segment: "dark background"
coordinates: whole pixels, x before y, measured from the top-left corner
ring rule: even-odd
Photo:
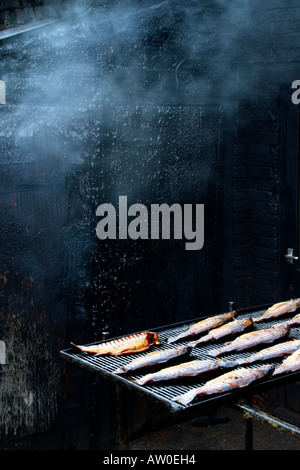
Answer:
[[[7,361],[0,383],[2,396],[1,433],[4,442],[41,433],[51,433],[51,445],[61,447],[111,446],[115,441],[115,391],[110,385],[62,363],[58,352],[73,342],[94,342],[101,338],[101,331],[108,331],[111,337],[228,310],[231,300],[239,308],[272,303],[298,294],[295,266],[287,266],[284,256],[289,242],[298,251],[298,173],[297,108],[291,101],[291,82],[298,78],[300,10],[295,2],[217,1],[189,1],[67,2],[63,9],[60,2],[5,2],[1,8],[2,33],[33,21],[58,20],[45,26],[9,37],[2,36],[0,43],[0,79],[6,81],[7,103],[1,106],[0,197],[0,231],[1,253],[0,282],[0,338],[6,343]],[[116,206],[120,195],[128,195],[128,203],[205,204],[205,241],[202,251],[185,251],[183,240],[115,240],[101,241],[96,238],[96,207],[108,201]],[[131,432],[136,433],[162,419],[164,413],[139,400],[133,408],[129,397]]]

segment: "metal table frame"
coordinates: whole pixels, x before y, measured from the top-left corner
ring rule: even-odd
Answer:
[[[244,450],[253,450],[253,419],[270,425],[274,427],[279,431],[287,432],[293,436],[300,436],[300,428],[294,425],[251,406],[251,399],[247,398],[244,402],[238,403],[235,405],[230,405],[241,411],[243,413],[244,423]],[[117,395],[118,422],[119,446],[121,450],[129,450],[129,442],[127,422],[126,403],[126,391],[122,385],[116,385]]]
[[[273,416],[261,410],[253,408],[251,405],[246,403],[238,403],[237,405],[235,406],[243,412],[245,427],[245,433],[244,442],[245,450],[253,450],[253,420],[255,419],[261,422],[266,423],[274,427],[280,431],[286,432],[294,436],[300,436],[300,428],[283,420]]]
[[[164,404],[169,410],[172,415],[176,416],[176,422],[182,422],[186,420],[198,417],[203,410],[203,405],[198,403],[190,405],[186,408],[174,402],[159,397],[150,390],[143,389],[122,376],[111,374],[104,370],[94,370],[93,366],[87,363],[79,357],[74,358],[68,354],[69,349],[60,352],[62,358],[86,369],[94,373],[99,373],[105,378],[115,382],[116,386],[117,396],[118,428],[119,446],[121,450],[129,450],[128,425],[126,407],[126,390],[133,390],[146,397]],[[300,428],[270,415],[251,406],[252,401],[251,397],[258,392],[285,384],[289,381],[295,381],[299,380],[300,372],[289,374],[288,380],[284,377],[269,380],[267,384],[256,384],[247,388],[247,390],[237,390],[233,397],[231,393],[226,393],[219,397],[209,399],[205,401],[205,412],[209,411],[211,406],[215,409],[219,404],[233,406],[243,412],[245,423],[245,450],[249,450],[253,449],[253,420],[255,419],[272,425],[279,429],[295,435],[300,435]],[[152,329],[152,331],[158,331],[169,328],[170,324],[166,326]],[[252,308],[250,309],[241,309],[244,314],[258,309]],[[259,310],[269,307],[269,306],[258,307]],[[176,325],[183,324],[187,322],[181,322]]]

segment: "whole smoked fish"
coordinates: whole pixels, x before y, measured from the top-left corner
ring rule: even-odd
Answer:
[[[188,343],[189,346],[194,347],[200,344],[205,343],[211,341],[215,341],[227,336],[236,334],[244,331],[248,328],[252,326],[253,322],[252,319],[247,317],[248,318],[238,320],[234,320],[219,327],[212,330],[207,334],[203,336],[199,339]]]
[[[268,309],[262,314],[258,317],[253,319],[254,323],[256,323],[267,320],[272,319],[274,319],[289,313],[293,312],[299,307],[300,303],[300,298],[296,298],[298,299],[293,299],[288,301],[280,302],[275,304]]]
[[[223,368],[230,367],[235,364],[230,361],[220,360],[205,359],[203,360],[195,360],[182,364],[165,368],[157,372],[150,374],[148,374],[141,378],[134,381],[137,385],[143,385],[155,382],[167,381],[190,377],[194,377]]]
[[[183,339],[203,333],[220,326],[228,322],[236,317],[236,312],[229,312],[229,313],[218,315],[204,319],[192,325],[181,333],[174,337],[168,339],[168,343],[172,343],[177,341]]]
[[[164,350],[160,350],[151,352],[141,357],[136,358],[124,365],[114,371],[115,374],[122,374],[131,372],[139,369],[148,368],[155,365],[165,363],[189,353],[192,347],[184,346],[177,346],[179,347]]]
[[[279,358],[281,357],[288,356],[298,349],[300,349],[300,340],[291,340],[289,341],[281,342],[275,345],[265,348],[262,350],[251,355],[247,358],[242,358],[235,363],[238,365],[243,365],[252,363],[262,361]]]
[[[209,351],[208,354],[214,357],[216,357],[222,354],[231,352],[235,351],[239,351],[254,347],[261,344],[270,343],[283,337],[287,335],[290,329],[289,325],[277,325],[272,328],[252,331],[244,334],[238,337],[232,341],[225,344],[225,346],[215,350]]]
[[[247,368],[235,369],[209,381],[204,385],[191,390],[183,394],[173,398],[172,400],[184,405],[191,403],[196,397],[219,394],[232,391],[236,389],[245,388],[253,382],[261,379],[271,373],[274,368],[270,364],[255,368]]]
[[[285,321],[284,324],[287,324],[292,327],[293,326],[299,325],[300,323],[300,313],[296,315],[290,319]]]
[[[298,349],[285,359],[283,361],[280,365],[276,367],[272,375],[273,376],[279,375],[280,374],[296,372],[300,370],[300,349]]]
[[[131,335],[107,342],[89,346],[83,346],[70,343],[75,347],[79,349],[84,352],[91,353],[97,355],[112,355],[116,356],[125,354],[141,352],[147,350],[153,344],[159,344],[158,339],[158,334],[154,332],[145,331],[145,332],[133,334]]]

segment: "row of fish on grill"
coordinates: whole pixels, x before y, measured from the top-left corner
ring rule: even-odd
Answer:
[[[195,347],[206,343],[211,344],[229,337],[234,338],[207,352],[208,357],[204,359],[196,359],[169,366],[147,374],[133,381],[138,385],[142,386],[156,382],[162,382],[201,376],[216,372],[221,374],[202,385],[172,399],[184,406],[190,403],[197,397],[218,394],[246,387],[252,383],[265,378],[300,371],[300,340],[289,337],[291,327],[300,325],[300,313],[286,319],[300,307],[300,298],[277,303],[257,317],[248,317],[238,318],[236,312],[231,312],[209,317],[193,324],[176,335],[167,339],[168,345],[184,340],[186,344],[156,350],[135,358],[128,363],[115,370],[115,374],[129,375],[134,372],[143,370],[169,363],[173,361],[177,362],[188,356]],[[109,355],[118,356],[146,351],[153,345],[161,344],[157,332],[146,331],[90,346],[82,346],[70,343],[83,352],[98,355]],[[233,353],[251,350],[249,356],[238,359],[228,359],[220,357],[229,353]],[[270,320],[280,320],[274,326],[267,328],[254,329],[256,324]],[[282,359],[281,363],[276,366],[268,364],[251,367],[246,366],[274,359]],[[257,352],[251,352],[256,346],[264,346]],[[230,370],[224,373],[226,369]]]

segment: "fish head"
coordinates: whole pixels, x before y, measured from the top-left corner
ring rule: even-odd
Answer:
[[[272,374],[276,366],[269,364],[258,367],[257,369],[261,372],[262,376],[267,376]]]
[[[253,325],[253,319],[250,317],[245,320],[245,325],[248,327]]]
[[[232,312],[227,313],[226,317],[228,318],[226,319],[232,319],[236,318],[237,314],[237,313],[236,311],[232,311]]]
[[[146,332],[147,340],[149,343],[150,344],[160,344],[160,342],[158,340],[158,333],[156,332]]]
[[[291,326],[289,324],[285,323],[280,323],[278,324],[273,326],[272,328],[282,330],[282,331],[284,334],[288,334],[290,332]]]

